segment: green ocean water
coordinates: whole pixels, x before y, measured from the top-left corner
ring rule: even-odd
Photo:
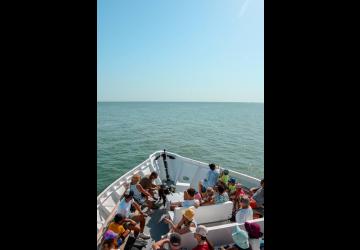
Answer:
[[[261,179],[264,172],[264,105],[260,103],[196,103],[144,102],[110,102],[97,104],[97,190],[98,194],[116,179],[146,159],[149,155],[155,151],[164,149],[187,157],[206,162],[214,162],[226,168],[230,168]]]

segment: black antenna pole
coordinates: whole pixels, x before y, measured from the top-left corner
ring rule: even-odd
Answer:
[[[166,179],[168,183],[170,180],[168,169],[168,164],[166,158],[167,158],[166,151],[164,148],[164,153],[162,155],[164,165],[166,174]]]

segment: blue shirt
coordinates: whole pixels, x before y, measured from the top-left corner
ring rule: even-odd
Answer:
[[[214,169],[216,170],[209,170],[207,178],[205,182],[204,183],[206,188],[208,187],[212,187],[216,185],[218,179],[220,174],[218,169]]]
[[[229,201],[229,198],[226,192],[225,192],[221,195],[219,194],[215,195],[215,199],[213,200],[215,200],[215,204],[218,204],[223,203]]]

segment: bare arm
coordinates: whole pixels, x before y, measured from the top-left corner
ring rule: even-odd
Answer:
[[[178,225],[175,225],[172,220],[171,220],[168,218],[164,218],[164,221],[170,225],[171,226],[171,230],[175,231],[176,230]]]
[[[163,239],[157,242],[156,242],[152,245],[152,249],[154,250],[158,250],[158,249],[162,248],[162,246],[166,243],[170,241],[170,240],[166,238],[167,239]]]
[[[190,226],[182,227],[183,228],[178,228],[177,227],[176,232],[180,234],[184,234],[190,232],[191,232],[191,227],[195,228],[195,224],[193,223],[191,223]]]
[[[140,205],[136,202],[134,200],[132,204],[138,212],[142,215],[144,215],[144,213],[142,211]]]
[[[140,184],[137,184],[136,186],[138,190],[146,196],[151,196],[151,194],[144,189]]]

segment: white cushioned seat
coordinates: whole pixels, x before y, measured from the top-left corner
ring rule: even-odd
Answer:
[[[230,223],[228,224],[210,227],[206,228],[208,229],[208,233],[207,237],[211,243],[212,242],[215,246],[221,246],[228,245],[234,243],[232,237],[232,233],[234,229],[238,224],[241,229],[245,230],[244,223],[240,224],[234,223]],[[194,237],[193,233],[188,233],[181,235],[182,241],[183,242],[182,247],[186,249],[190,249],[194,248],[197,244],[197,242]],[[250,222],[259,224],[262,232],[264,233],[264,218],[259,218],[261,219],[257,219],[249,221]]]
[[[232,215],[233,201],[229,201],[224,203],[214,205],[202,206],[199,207],[195,209],[195,219],[198,224],[202,224],[216,222],[225,221],[230,219]],[[186,208],[182,207],[178,207],[174,209],[173,221],[176,225],[181,219],[183,213]],[[171,211],[168,212],[168,213],[169,217]]]

